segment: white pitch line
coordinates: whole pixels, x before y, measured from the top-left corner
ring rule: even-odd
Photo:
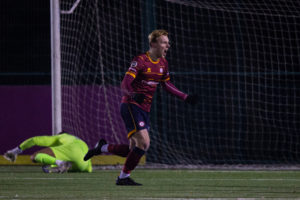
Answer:
[[[148,197],[150,198],[136,198],[134,199],[145,200],[260,200],[263,198],[154,198]],[[272,200],[282,200],[282,198],[272,198]]]
[[[188,178],[184,180],[186,180],[197,181],[195,180],[212,181],[246,181],[244,180],[251,181],[295,181],[300,182],[300,179],[260,179],[262,178],[257,179],[253,178],[249,179],[245,178],[246,179],[211,179],[193,178]],[[59,177],[51,178],[53,177],[45,178],[38,178],[26,177],[24,178],[14,177],[12,178],[1,178],[4,179],[12,179],[29,180],[81,180],[79,179],[85,180],[89,180],[98,179],[100,178],[73,178]],[[175,178],[163,178],[158,180],[170,181],[174,181],[177,179]]]

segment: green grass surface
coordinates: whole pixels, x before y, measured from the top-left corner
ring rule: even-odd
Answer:
[[[186,199],[209,198],[255,198],[259,199],[264,198],[279,198],[283,199],[292,198],[300,198],[300,171],[222,171],[192,170],[160,170],[138,169],[133,172],[132,177],[135,181],[143,184],[143,186],[115,186],[115,180],[119,173],[119,170],[96,170],[92,173],[45,174],[41,170],[41,166],[0,166],[0,199],[65,199],[69,200],[108,199]]]

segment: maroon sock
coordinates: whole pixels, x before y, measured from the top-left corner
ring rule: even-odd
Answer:
[[[137,147],[133,147],[135,148],[131,151],[130,152],[127,157],[126,161],[123,168],[123,172],[127,173],[128,175],[138,164],[140,159],[145,153],[145,151]]]
[[[127,156],[129,153],[130,152],[129,145],[123,144],[109,144],[108,147],[108,152],[122,157],[127,157]]]

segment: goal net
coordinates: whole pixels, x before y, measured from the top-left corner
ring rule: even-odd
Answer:
[[[147,163],[180,164],[253,164],[300,163],[300,157],[300,46],[300,6],[296,1],[282,0],[256,1],[227,1],[211,0],[207,1],[169,0],[144,1],[134,0],[99,0],[89,1],[61,0],[61,10],[62,106],[62,128],[82,138],[92,147],[100,138],[104,138],[110,143],[127,143],[126,130],[120,115],[119,109],[121,97],[120,85],[133,57],[148,50],[147,35],[154,29],[167,29],[172,44],[167,56],[172,83],[185,93],[198,93],[199,99],[197,106],[191,106],[172,96],[159,87],[156,93],[151,112],[151,126],[150,130],[151,146],[146,156]]]

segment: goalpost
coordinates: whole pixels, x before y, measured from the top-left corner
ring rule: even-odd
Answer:
[[[51,39],[51,78],[52,110],[52,135],[54,135],[62,131],[61,112],[61,60],[60,53],[61,55],[60,46],[60,11],[59,0],[50,0],[50,9]]]
[[[61,89],[61,119],[57,122],[59,128],[74,134],[85,140],[91,148],[100,138],[105,138],[111,143],[127,142],[126,131],[119,112],[119,106],[121,98],[120,83],[133,57],[147,50],[147,35],[154,29],[165,29],[169,31],[171,44],[167,57],[171,74],[171,80],[179,89],[188,93],[198,93],[200,102],[194,107],[187,105],[159,88],[156,93],[151,113],[151,146],[147,154],[147,163],[196,165],[209,164],[299,164],[300,160],[300,96],[300,67],[300,41],[299,36],[300,13],[299,5],[291,1],[284,0],[256,1],[240,1],[154,0],[150,1],[136,0],[100,0],[90,1],[60,0],[60,41]],[[59,101],[53,103],[60,105]]]

